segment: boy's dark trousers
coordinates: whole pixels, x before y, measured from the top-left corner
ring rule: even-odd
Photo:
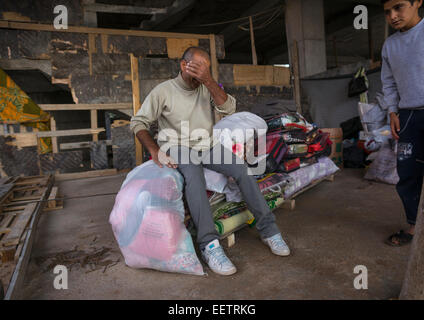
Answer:
[[[396,186],[397,191],[403,203],[406,215],[407,221],[410,225],[415,225],[422,187],[423,181],[424,155],[424,109],[401,109],[399,113],[400,126],[397,157],[397,169],[400,180]]]

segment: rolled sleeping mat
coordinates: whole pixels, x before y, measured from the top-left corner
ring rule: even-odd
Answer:
[[[253,215],[249,210],[245,210],[235,215],[225,219],[218,219],[215,223],[215,227],[219,234],[222,235],[230,232],[234,230],[245,223],[252,224],[254,220],[254,216]]]

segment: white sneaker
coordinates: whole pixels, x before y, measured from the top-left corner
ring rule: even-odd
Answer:
[[[263,239],[262,240],[263,242],[269,246],[272,252],[276,255],[282,256],[286,256],[290,255],[290,250],[286,243],[284,241],[281,235],[281,233],[279,233],[269,238]]]
[[[234,274],[237,270],[236,268],[225,254],[223,249],[220,245],[218,240],[213,240],[215,241],[210,242],[201,253],[204,260],[208,265],[212,271],[218,274],[223,275],[230,275]]]

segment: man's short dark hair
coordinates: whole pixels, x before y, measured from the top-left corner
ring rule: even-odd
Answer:
[[[199,53],[210,60],[210,57],[207,51],[202,48],[194,46],[191,46],[185,50],[182,56],[182,60],[190,61],[192,58],[194,53]]]
[[[381,4],[383,4],[383,5],[387,2],[392,1],[390,0],[381,0]],[[407,0],[413,5],[414,2],[419,0]]]

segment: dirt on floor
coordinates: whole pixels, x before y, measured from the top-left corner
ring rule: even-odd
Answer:
[[[236,245],[225,250],[239,270],[235,275],[225,277],[214,274],[206,267],[207,276],[195,276],[167,273],[152,270],[132,269],[126,266],[113,235],[108,219],[114,203],[114,195],[66,200],[63,209],[44,213],[40,220],[25,281],[24,298],[29,299],[352,299],[390,299],[399,295],[410,247],[395,248],[384,244],[385,237],[404,226],[403,211],[394,186],[363,180],[364,171],[357,169],[345,169],[337,174],[334,182],[325,181],[296,198],[296,210],[280,209],[275,211],[277,222],[292,251],[289,257],[277,257],[261,242],[256,229],[244,228],[236,233]],[[117,192],[126,175],[59,182],[59,192],[66,197]],[[56,290],[53,285],[55,278],[54,267],[57,263],[68,266],[68,290]],[[354,267],[363,265],[368,270],[368,290],[357,290],[354,286]]]

